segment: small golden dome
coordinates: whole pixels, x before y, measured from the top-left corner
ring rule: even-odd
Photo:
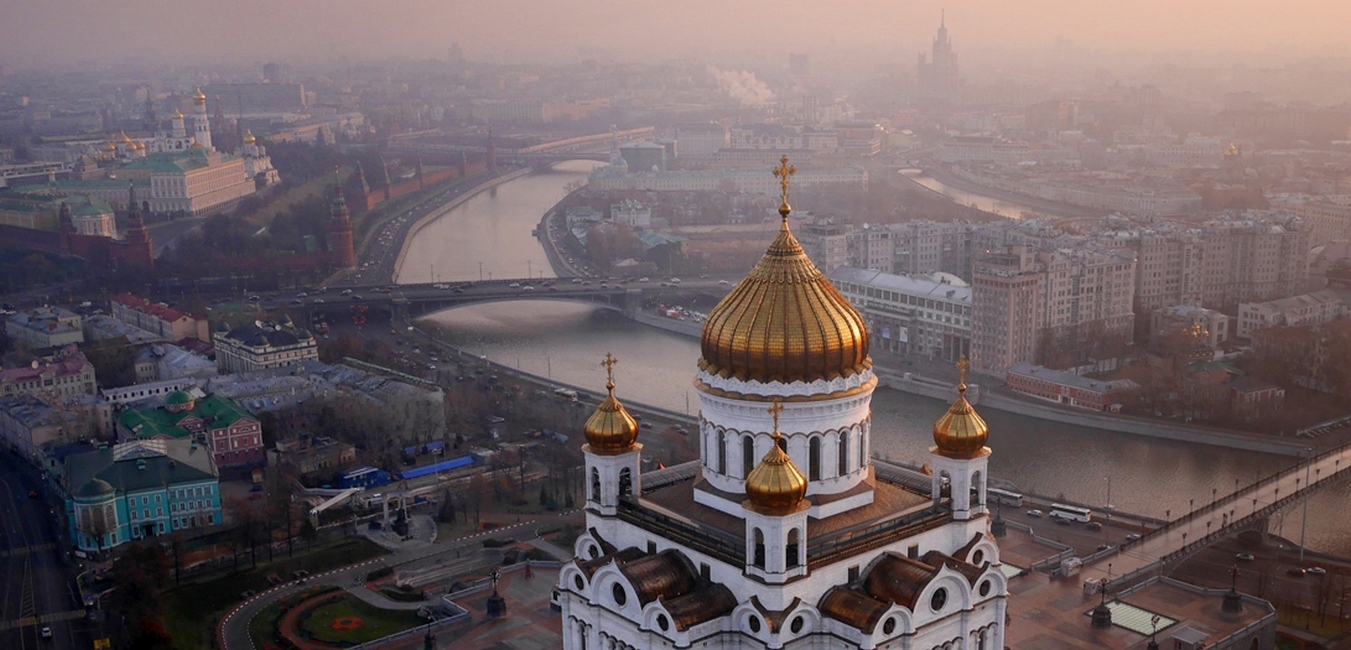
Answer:
[[[255,136],[251,132],[251,130],[246,130],[246,134],[243,140],[243,144],[255,144],[256,140]]]
[[[106,152],[111,153],[116,151],[116,147],[113,142],[110,141],[105,143],[102,148],[102,151]]]
[[[864,319],[810,260],[788,227],[787,182],[793,171],[784,156],[774,174],[780,178],[783,192],[780,210],[782,221],[779,233],[762,258],[741,282],[710,312],[702,331],[700,368],[712,374],[760,383],[827,380],[849,376],[870,369],[869,339]]]
[[[985,452],[989,431],[988,426],[965,398],[967,387],[964,380],[965,371],[970,364],[964,355],[957,365],[961,374],[958,387],[959,396],[949,409],[934,423],[933,434],[937,453],[947,458],[964,459],[979,457]]]
[[[757,510],[775,512],[787,512],[796,508],[805,497],[807,486],[807,479],[780,445],[781,436],[777,426],[778,414],[784,408],[777,400],[769,410],[774,416],[773,443],[769,451],[745,479],[745,490],[747,497]]]
[[[173,120],[183,120],[184,116],[176,107],[172,117]]]
[[[205,146],[199,141],[194,141],[190,148],[193,150],[204,150]]]
[[[132,140],[126,135],[124,131],[119,133],[119,141],[123,144],[131,144]]]
[[[207,99],[206,95],[202,91],[198,86],[193,96],[194,103],[204,105]]]
[[[616,454],[625,452],[631,449],[639,431],[639,425],[618,400],[614,397],[613,365],[618,361],[608,353],[602,363],[607,369],[607,397],[587,420],[584,426],[584,433],[591,451],[602,454]]]

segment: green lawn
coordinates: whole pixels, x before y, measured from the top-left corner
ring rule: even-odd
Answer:
[[[265,643],[276,643],[276,637],[275,626],[282,613],[283,606],[288,609],[307,599],[323,593],[334,591],[339,587],[314,587],[288,596],[275,602],[256,616],[250,621],[249,630],[251,638],[256,648],[263,648]]]
[[[246,590],[261,592],[270,587],[266,575],[273,573],[288,579],[294,570],[302,569],[314,574],[356,563],[385,554],[384,550],[362,538],[349,538],[320,546],[291,558],[280,556],[272,563],[260,561],[256,570],[251,569],[246,555],[240,558],[240,572],[206,574],[165,592],[164,623],[179,650],[204,649],[211,635],[203,635],[203,629],[215,625],[228,609],[240,601],[240,594]]]
[[[346,595],[313,609],[301,628],[308,632],[314,640],[333,644],[346,643],[363,643],[377,639],[421,625],[427,622],[411,610],[384,610],[376,608],[351,595]],[[350,631],[335,631],[330,627],[334,620],[342,617],[355,617],[361,620],[360,628]]]

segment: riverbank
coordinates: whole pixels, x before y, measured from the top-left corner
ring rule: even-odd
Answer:
[[[968,401],[983,407],[1057,423],[1178,441],[1295,457],[1301,454],[1308,445],[1304,442],[1209,428],[1117,414],[1106,414],[1039,403],[1013,395],[1007,389],[982,387],[976,384],[969,384]],[[952,381],[929,377],[900,368],[881,366],[875,358],[874,369],[882,386],[915,395],[949,402],[955,399],[956,393]],[[703,324],[661,317],[655,314],[640,311],[624,315],[635,322],[687,337],[700,338]]]
[[[449,212],[480,193],[512,180],[528,175],[535,170],[527,167],[497,176],[467,190],[445,204],[421,217],[408,227],[393,265],[392,279],[397,282],[410,245],[422,228]]]
[[[1098,217],[1107,213],[1065,204],[989,187],[971,181],[949,172],[946,168],[936,165],[924,166],[924,174],[945,185],[964,192],[1003,202],[1022,205],[1037,213],[1041,213],[1054,218],[1077,219]],[[915,177],[901,175],[915,184],[924,187]]]

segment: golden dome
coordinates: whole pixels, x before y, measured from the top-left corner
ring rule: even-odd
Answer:
[[[194,141],[190,148],[193,150],[204,150],[205,146],[199,141]]]
[[[126,135],[124,131],[119,133],[119,141],[123,144],[129,144],[133,141]]]
[[[102,148],[102,151],[111,153],[116,151],[116,146],[110,141],[105,143]]]
[[[970,364],[964,355],[957,365],[961,374],[958,387],[959,396],[949,409],[934,423],[933,434],[937,453],[947,458],[962,459],[975,458],[985,454],[989,431],[988,426],[965,398],[967,387],[964,381],[965,371]]]
[[[180,120],[184,119],[184,115],[176,108],[171,118],[175,120]]]
[[[780,232],[761,259],[742,281],[710,312],[702,331],[700,368],[711,374],[764,383],[827,380],[862,372],[871,366],[868,335],[864,319],[812,263],[788,227],[787,181],[793,170],[784,156],[774,174],[780,177],[784,195],[779,209],[782,219]]]
[[[193,96],[194,103],[199,104],[205,104],[207,98],[201,90],[198,86]]]
[[[769,451],[745,479],[745,490],[747,497],[758,511],[787,512],[795,509],[805,496],[807,485],[807,479],[780,445],[781,436],[778,427],[778,413],[784,408],[777,400],[770,409],[774,419],[773,442]]]
[[[255,136],[251,132],[251,130],[246,130],[246,134],[243,140],[243,144],[255,144],[256,140]]]
[[[602,363],[607,369],[607,397],[587,420],[584,426],[584,433],[591,451],[602,454],[616,454],[625,452],[631,449],[639,431],[639,425],[614,396],[613,367],[617,360],[608,353]]]

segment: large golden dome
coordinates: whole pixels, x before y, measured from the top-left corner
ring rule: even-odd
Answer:
[[[775,423],[771,448],[758,465],[750,472],[745,481],[745,490],[747,497],[757,509],[778,512],[792,511],[805,497],[807,486],[807,479],[792,461],[790,456],[780,446],[780,435],[777,424],[778,412],[782,410],[782,406],[776,402],[770,410],[774,417]]]
[[[206,95],[205,95],[198,86],[193,96],[194,103],[199,104],[205,104],[207,99]]]
[[[724,377],[762,382],[779,382],[830,380],[859,373],[871,367],[868,335],[864,319],[809,259],[789,228],[787,217],[791,209],[786,200],[786,185],[784,199],[779,209],[782,219],[780,231],[762,258],[741,282],[710,312],[702,331],[700,369]],[[785,180],[792,170],[783,163],[788,172],[781,174]]]
[[[246,134],[243,140],[243,144],[255,144],[256,140],[255,136],[251,132],[251,130],[246,130]]]
[[[943,456],[956,459],[966,459],[978,457],[986,453],[989,430],[986,423],[965,398],[967,387],[964,381],[964,375],[969,363],[964,356],[958,366],[961,373],[958,388],[959,396],[948,410],[934,423],[933,434],[937,452]]]
[[[639,425],[615,397],[612,367],[617,360],[607,352],[606,359],[601,363],[607,367],[607,385],[608,396],[588,419],[584,426],[584,433],[588,444],[593,452],[604,454],[614,454],[626,452],[631,449],[639,431]]]

